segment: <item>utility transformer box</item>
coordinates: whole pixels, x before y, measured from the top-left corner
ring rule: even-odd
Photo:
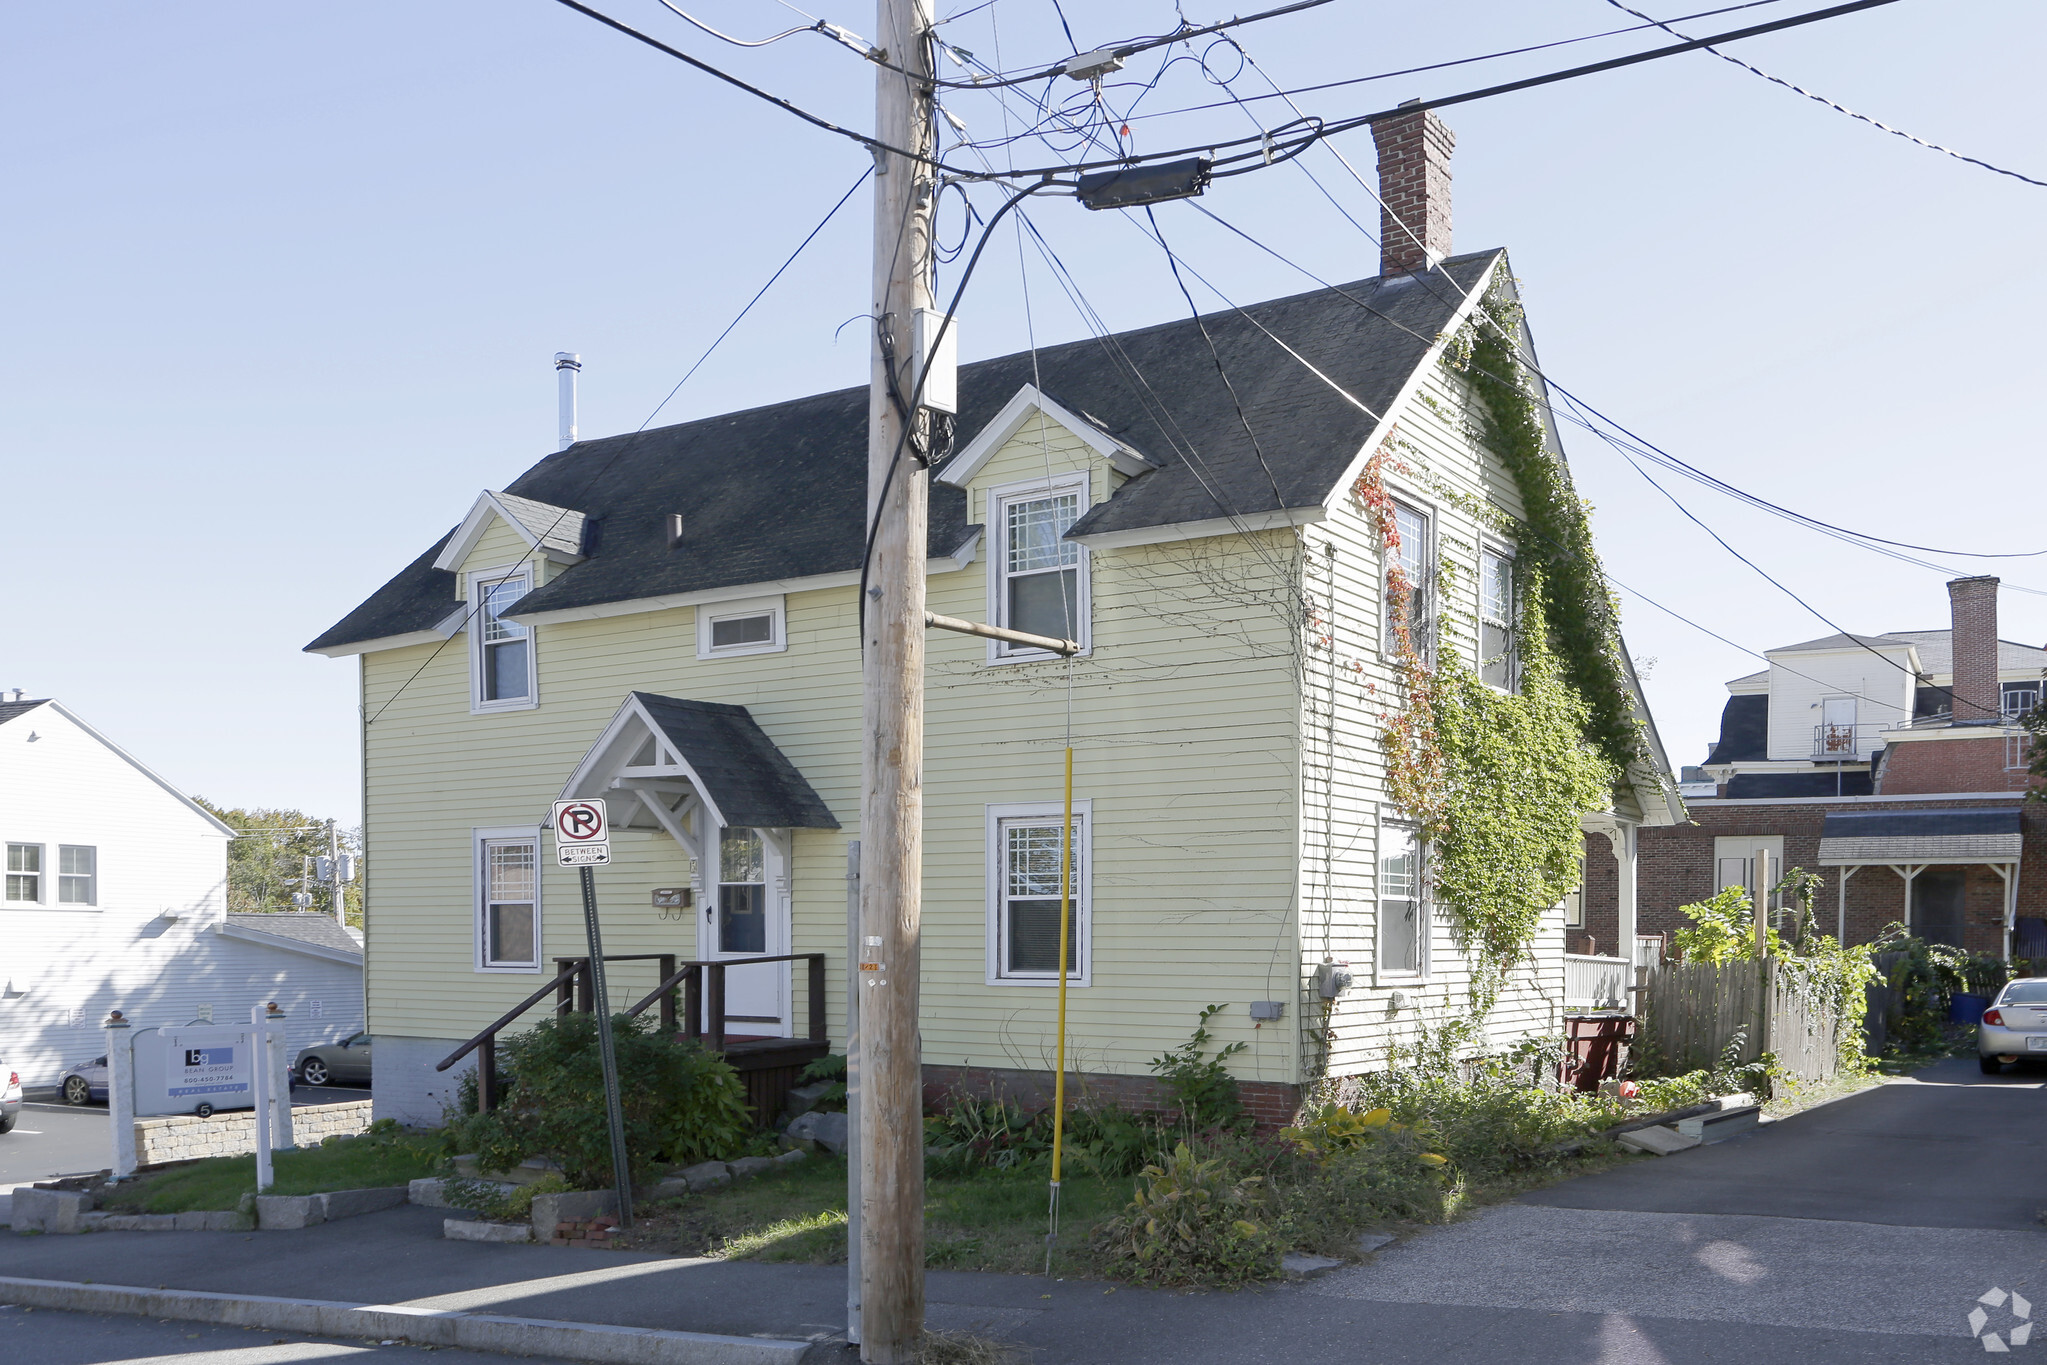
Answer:
[[[134,1037],[134,1113],[139,1117],[197,1113],[203,1116],[222,1109],[250,1109],[254,1107],[253,1068],[258,1058],[260,1039],[253,1026],[199,1025],[136,1030]]]

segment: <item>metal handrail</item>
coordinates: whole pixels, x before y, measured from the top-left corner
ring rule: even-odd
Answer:
[[[664,972],[660,985],[623,1013],[634,1018],[660,1000],[663,1029],[674,1030],[678,1022],[674,990],[679,983],[685,986],[687,1021],[682,1030],[690,1039],[702,1039],[705,1010],[699,994],[709,994],[710,1046],[713,1051],[726,1051],[725,976],[727,968],[801,960],[808,963],[808,1019],[811,1042],[827,1042],[825,1011],[825,953],[801,953],[678,963],[674,954],[604,954],[604,961],[658,960]],[[588,957],[556,958],[559,969],[555,977],[437,1064],[435,1070],[443,1073],[473,1051],[478,1052],[478,1111],[490,1112],[497,1099],[496,1036],[552,993],[556,994],[558,1015],[592,1008]]]

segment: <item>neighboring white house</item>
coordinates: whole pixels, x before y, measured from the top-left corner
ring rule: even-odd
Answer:
[[[0,702],[0,845],[4,845],[4,883],[0,883],[0,1054],[30,1087],[54,1084],[64,1066],[102,1053],[102,1020],[117,1008],[137,1027],[185,1024],[208,1015],[223,1022],[246,1018],[251,1006],[276,1000],[291,1018],[287,1030],[293,1049],[361,1030],[363,1018],[363,957],[350,935],[326,915],[226,913],[227,849],[234,832],[57,702],[16,695]]]

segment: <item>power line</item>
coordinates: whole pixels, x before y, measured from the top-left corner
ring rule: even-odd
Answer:
[[[792,28],[760,40],[743,40],[728,35],[696,18],[668,0],[658,0],[664,7],[700,30],[729,44],[745,48],[755,48],[764,47],[788,37],[805,32],[822,32],[825,26],[823,20],[816,20],[810,24]]]
[[[740,311],[634,432],[635,436],[642,432],[734,329],[776,280],[780,278],[872,173],[869,166]],[[468,627],[487,599],[489,590],[515,578],[517,573],[509,573],[496,580],[478,585],[477,600],[464,614],[462,624],[448,634],[363,725],[365,729],[372,725],[438,657],[458,632]],[[578,498],[596,484],[626,452],[627,446],[622,442],[618,449],[584,481],[573,497]],[[564,509],[541,535],[542,540],[558,527],[572,509]]]
[[[2037,187],[2047,188],[2046,182],[1928,141],[1851,109],[1829,98],[1767,72],[1743,60],[1709,46],[1703,50],[1761,78],[1847,116],[1924,148]],[[1668,22],[1657,20],[1616,0],[1608,0],[1616,7],[1678,37],[1685,37]]]

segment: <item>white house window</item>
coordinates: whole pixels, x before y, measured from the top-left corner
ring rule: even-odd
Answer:
[[[96,906],[96,848],[89,846],[65,846],[59,845],[58,892],[58,904],[88,906]]]
[[[1073,477],[990,491],[990,517],[1000,541],[991,567],[992,613],[999,625],[1025,633],[1089,643],[1088,559],[1082,546],[1063,538],[1085,508],[1087,481],[1085,472]],[[1045,658],[1045,651],[997,643],[994,658]]]
[[[37,844],[9,843],[7,847],[6,876],[6,899],[11,902],[40,903],[42,899],[43,846]]]
[[[708,658],[776,652],[786,649],[785,618],[785,599],[779,596],[706,604],[697,608],[698,658]]]
[[[500,835],[481,830],[477,839],[479,900],[478,920],[479,966],[488,969],[533,969],[539,965],[540,898],[539,889],[539,839],[536,833],[525,831]]]
[[[1485,684],[1507,691],[1517,690],[1515,650],[1515,589],[1513,560],[1509,555],[1490,549],[1481,550],[1479,584],[1480,612],[1480,675]]]
[[[1411,827],[1389,826],[1382,828],[1378,876],[1378,939],[1377,970],[1380,977],[1415,976],[1425,971],[1427,914],[1423,877],[1423,854],[1418,832]]]
[[[723,830],[720,843],[720,880],[718,900],[718,950],[722,953],[767,953],[768,894],[765,840],[758,829],[730,828]]]
[[[471,600],[477,606],[471,631],[474,692],[473,709],[479,711],[528,708],[535,704],[535,677],[532,632],[524,625],[503,618],[533,588],[530,570],[517,567],[471,574]]]
[[[1564,926],[1568,929],[1583,929],[1585,925],[1586,874],[1587,870],[1586,861],[1581,854],[1579,861],[1580,873],[1577,888],[1567,895],[1563,903],[1564,911]]]
[[[989,808],[990,982],[1054,984],[1058,983],[1062,895],[1063,809],[1059,803]],[[1066,936],[1068,983],[1086,985],[1090,975],[1091,907],[1090,888],[1091,804],[1075,803]]]
[[[1403,613],[1411,645],[1426,662],[1432,655],[1431,585],[1430,519],[1428,513],[1403,503],[1395,503],[1395,523],[1399,544],[1387,555],[1385,594],[1387,608],[1382,646],[1390,653],[1397,648],[1395,617]]]

